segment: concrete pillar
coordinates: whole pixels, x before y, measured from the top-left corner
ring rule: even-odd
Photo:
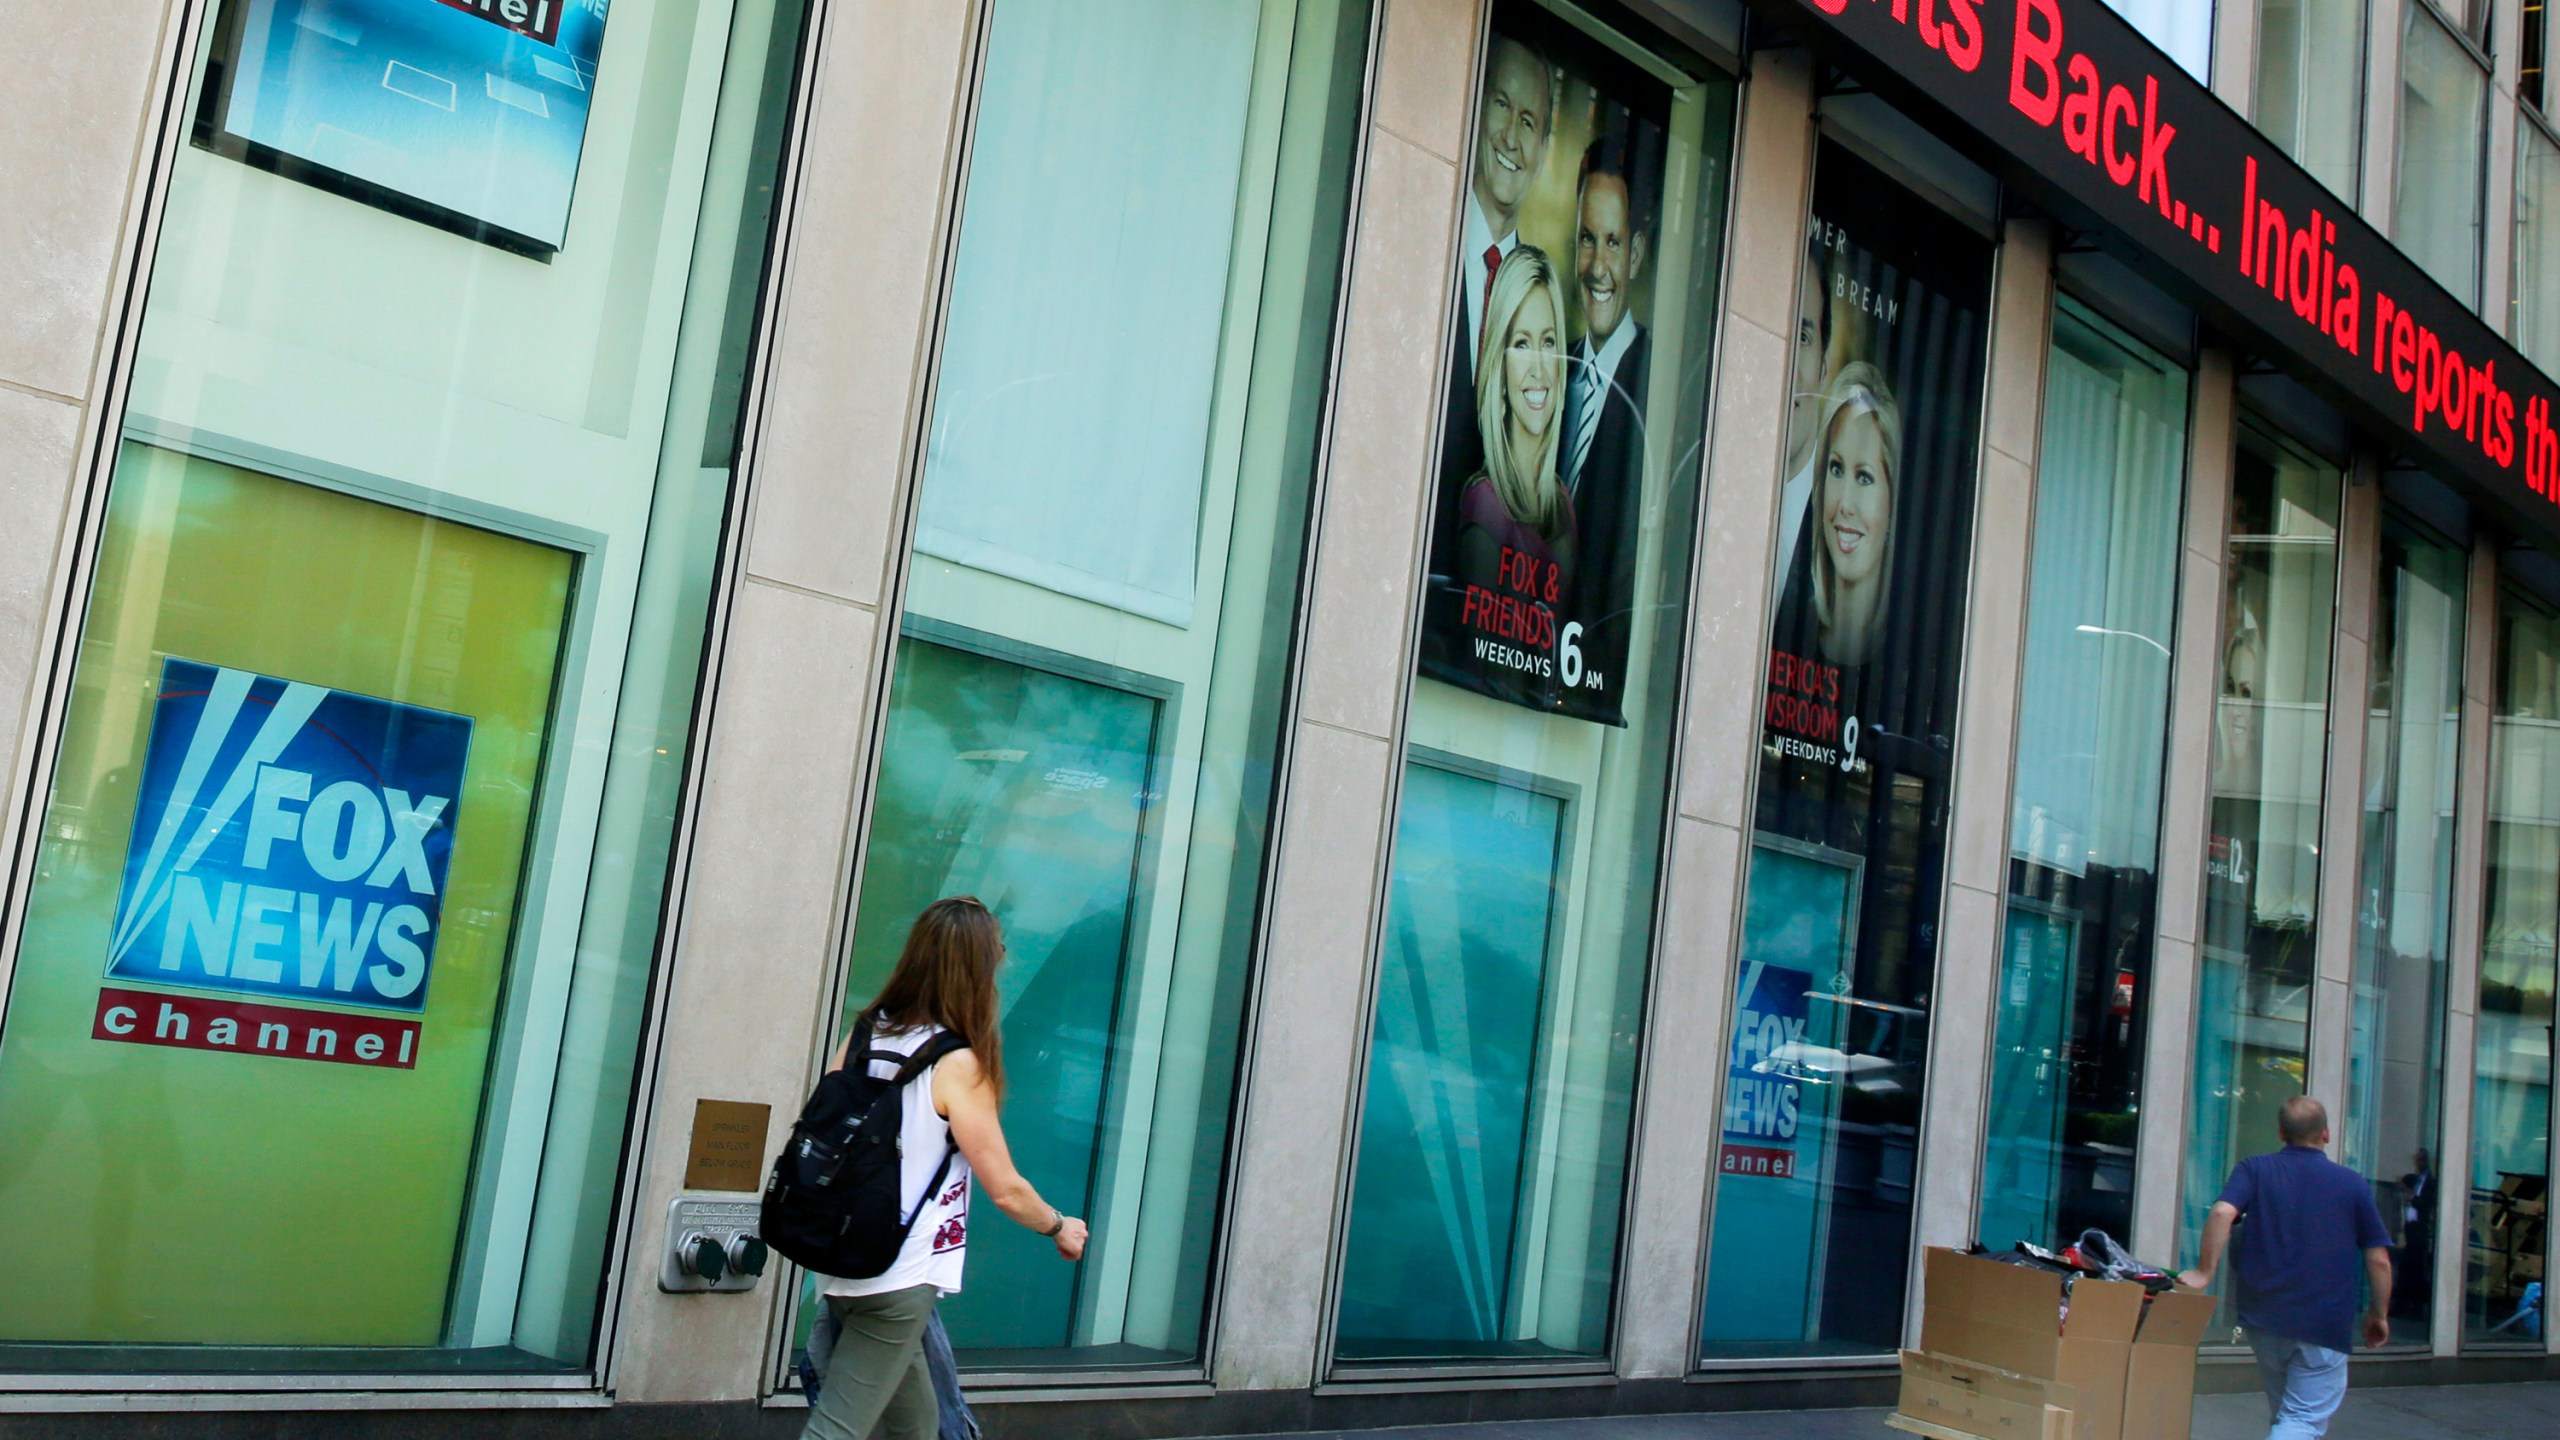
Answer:
[[[2315,979],[2306,1058],[2306,1093],[2325,1104],[2342,1136],[2347,1097],[2354,961],[2358,938],[2364,782],[2374,628],[2377,622],[2381,492],[2378,464],[2370,457],[2358,457],[2350,466],[2340,529],[2322,821]]]
[[[173,0],[106,0],[92,7],[12,6],[0,63],[0,211],[17,241],[0,273],[0,756],[15,797],[36,789],[52,769],[47,704],[59,704],[71,661],[66,628],[85,596],[88,560],[121,416],[124,368],[137,331],[122,322],[136,309],[147,277],[168,175],[190,119],[178,83],[210,7]],[[20,867],[16,889],[0,902],[8,934],[0,937],[0,999],[7,993],[31,867]],[[0,807],[0,850],[15,855],[27,806]]]
[[[2359,212],[2386,239],[2394,234],[2394,201],[2397,171],[2404,14],[2403,7],[2420,0],[2370,0],[2367,15],[2365,118],[2360,175]]]
[[[735,585],[716,624],[693,829],[675,868],[664,1038],[634,1143],[642,1147],[610,1374],[622,1400],[747,1400],[758,1396],[797,1297],[775,1283],[738,1295],[664,1295],[655,1286],[669,1200],[680,1188],[696,1099],[756,1100],[774,1106],[765,1154],[780,1142],[810,1084],[834,1013],[852,873],[875,743],[875,702],[891,657],[933,322],[938,308],[981,10],[975,7],[830,5],[817,37],[783,271],[774,294],[762,419],[741,468],[754,476]],[[933,203],[882,207],[880,195],[935,197]]]
[[[2461,1335],[2467,1241],[2469,1161],[2476,1059],[2475,1036],[2484,904],[2497,653],[2498,548],[2486,533],[2474,538],[2468,581],[2456,803],[2451,947],[2448,958],[2442,1101],[2435,1167],[2438,1180],[2436,1263],[2431,1313],[2431,1349],[2439,1356],[2457,1354]]]
[[[1664,881],[1670,895],[1657,950],[1639,1106],[1619,1337],[1621,1373],[1635,1378],[1685,1374],[1695,1354],[1706,1239],[1712,1222],[1713,1178],[1741,909],[1740,896],[1760,729],[1778,493],[1785,457],[1785,420],[1813,163],[1813,88],[1809,58],[1799,50],[1771,50],[1756,55],[1742,101],[1706,474],[1704,532],[1694,562],[1688,696],[1675,779],[1677,801]]]
[[[2243,118],[2253,118],[2262,0],[2219,0],[2214,5],[2212,63],[2210,89]]]
[[[1218,1297],[1214,1379],[1221,1389],[1304,1388],[1320,1378],[1371,1004],[1374,954],[1393,830],[1443,376],[1465,143],[1484,20],[1476,0],[1386,0],[1377,44],[1348,288],[1338,334],[1333,418],[1311,540],[1316,560],[1300,648],[1299,704],[1291,730],[1256,1010],[1248,1019],[1251,1056],[1233,1162],[1223,1284]]]
[[[2234,368],[2230,352],[2209,348],[2199,356],[2192,393],[2184,535],[2163,795],[2156,934],[2146,1018],[2143,1100],[2137,1143],[2133,1249],[2162,1263],[2191,1257],[2175,1256],[2195,1059],[2195,1013],[2207,841],[2210,829],[2212,752],[2221,681],[2221,643],[2226,537],[2236,440]]]

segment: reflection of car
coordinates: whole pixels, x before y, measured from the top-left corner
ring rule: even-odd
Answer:
[[[1814,989],[1805,995],[1808,1002],[1843,1007],[1836,1026],[1849,1048],[1793,1042],[1780,1045],[1754,1067],[1754,1071],[1809,1084],[1844,1086],[1845,1091],[1876,1098],[1901,1097],[1912,1090],[1906,1074],[1917,1058],[1901,1053],[1915,1034],[1921,1034],[1926,1012],[1912,1007]]]
[[[1797,1043],[1781,1044],[1769,1057],[1752,1066],[1753,1072],[1810,1084],[1844,1084],[1870,1094],[1898,1092],[1902,1087],[1896,1062],[1874,1055],[1849,1053],[1832,1047]]]

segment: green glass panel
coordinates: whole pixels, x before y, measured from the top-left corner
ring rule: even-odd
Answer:
[[[1516,1299],[1522,1170],[1543,985],[1552,938],[1566,806],[1559,798],[1418,762],[1407,770],[1360,1149],[1359,1182],[1346,1249],[1338,1349],[1348,1359],[1372,1352],[1408,1353],[1414,1341],[1434,1342],[1454,1354],[1502,1353]]]
[[[1073,1214],[1091,1209],[1104,1103],[1119,1037],[1115,1015],[1139,894],[1160,699],[1015,661],[910,636],[900,650],[855,937],[849,1001],[858,1007],[887,980],[913,917],[939,896],[974,893],[1003,918],[1008,956],[999,974],[1008,1087],[1007,1135],[1016,1163],[1053,1203]],[[1065,1346],[1073,1330],[1077,1270],[1058,1263],[1052,1245],[1024,1227],[998,1222],[972,1227],[967,1287],[943,1306],[955,1348],[1006,1349]]]
[[[1998,1042],[1993,1072],[1982,1212],[1977,1231],[1984,1244],[2002,1250],[2021,1240],[2052,1246],[2061,1238],[2055,1212],[2065,1183],[2064,1122],[2072,1061],[2070,1038],[2078,1029],[2072,984],[2080,929],[2075,915],[2041,910],[2013,896],[2008,911],[1997,1014]]]
[[[1729,1056],[1710,1271],[1719,1289],[1702,1325],[1703,1340],[1723,1354],[1787,1353],[1822,1331],[1822,1290],[1805,1279],[1820,1272],[1835,1192],[1839,1090],[1850,1081],[1840,1031],[1848,1006],[1841,1003],[1854,963],[1862,863],[1857,857],[1763,838],[1755,848],[1743,928],[1749,961],[1737,994],[1734,1048]]]
[[[2212,768],[2211,829],[2206,848],[2193,1099],[2182,1197],[2179,1254],[2194,1254],[2200,1224],[2238,1160],[2279,1148],[2276,1118],[2283,1101],[2304,1092],[2317,943],[2318,901],[2342,474],[2251,425],[2239,437],[2226,545],[2220,679]]]
[[[2189,375],[2066,297],[2058,307],[2047,368],[2009,854],[2006,935],[1997,996],[1979,1238],[1997,1250],[2022,1240],[2060,1247],[2092,1227],[2131,1240],[2134,1154],[2147,1032],[2172,643],[2175,638]]]
[[[1547,0],[1495,0],[1474,97],[1486,121],[1465,149],[1464,237],[1445,256],[1455,296],[1435,470],[1387,483],[1424,485],[1430,497],[1416,679],[1404,711],[1402,802],[1373,992],[1349,1000],[1372,1023],[1329,1360],[1342,1370],[1605,1361],[1613,1328],[1638,1059],[1663,862],[1712,365],[1735,86],[1716,64],[1632,15]]]
[[[2437,536],[2394,511],[2385,515],[2379,583],[2384,607],[2374,635],[2364,767],[2360,871],[2347,1095],[2340,1159],[2369,1177],[2392,1244],[2394,1271],[2391,1317],[2395,1343],[2421,1346],[2429,1341],[2438,1197],[2437,1151],[2446,995],[2452,920],[2455,804],[2468,565],[2466,548]]]
[[[2547,1308],[2555,982],[2560,980],[2560,752],[2560,614],[2536,597],[2511,587],[2500,596],[2497,687],[2491,729],[2486,866],[2475,1038],[2475,1076],[2468,1178],[2463,1332],[2465,1348],[2542,1347],[2544,1320],[2528,1303],[2536,1281],[2542,1282]]]

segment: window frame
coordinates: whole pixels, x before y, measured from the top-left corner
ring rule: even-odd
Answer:
[[[669,974],[679,946],[732,612],[742,583],[776,350],[773,344],[807,150],[828,0],[806,0],[787,44],[788,94],[770,115],[780,140],[772,160],[769,230],[732,282],[749,304],[735,415],[734,453],[716,539],[706,556],[700,661],[684,728],[685,757],[675,781],[660,902],[648,949],[628,1090],[602,1108],[624,1113],[596,1288],[586,1307],[594,1314],[588,1360],[573,1369],[533,1375],[487,1370],[248,1369],[192,1372],[0,1370],[0,1415],[110,1407],[160,1413],[242,1409],[259,1396],[346,1396],[320,1404],[356,1412],[452,1408],[458,1400],[496,1411],[612,1403],[623,1360],[620,1342],[634,1254],[659,1218],[639,1202],[670,1017]],[[76,448],[64,528],[50,564],[25,685],[31,698],[17,750],[22,762],[0,816],[0,1027],[7,1022],[55,772],[69,734],[80,642],[100,575],[112,488],[124,448],[133,443],[564,549],[577,563],[562,625],[561,685],[593,639],[598,536],[578,527],[135,412],[132,404],[154,274],[179,165],[191,152],[207,61],[219,57],[218,33],[229,0],[181,0],[155,54],[161,65],[134,136],[144,163],[126,180],[126,222],[104,303],[97,386]],[[527,838],[526,873],[547,867],[562,767],[547,759]],[[59,1348],[150,1356],[160,1343],[87,1343]],[[459,1246],[484,1198],[467,1188],[460,1215]],[[330,1346],[216,1346],[213,1350],[314,1352]],[[690,258],[673,303],[684,304],[698,277]],[[574,714],[574,698],[563,698],[553,721]],[[751,78],[740,72],[719,82],[718,93]],[[733,32],[721,30],[724,59],[732,56]],[[566,747],[571,737],[561,728],[547,748]],[[706,296],[717,310],[740,296]]]

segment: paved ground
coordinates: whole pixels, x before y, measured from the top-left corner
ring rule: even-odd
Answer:
[[[2560,1434],[2560,1383],[2354,1389],[2330,1431],[2330,1440],[2545,1440]],[[1512,1422],[1350,1432],[1343,1440],[1896,1440],[1902,1433],[1886,1427],[1882,1410],[1833,1410]],[[2266,1402],[2256,1394],[2200,1397],[2191,1440],[2264,1440],[2267,1428]]]
[[[2331,1440],[2468,1440],[2473,1436],[2513,1440],[2560,1435],[2560,1382],[2433,1387],[2353,1389],[2329,1433]],[[2254,1395],[2219,1395],[2199,1399],[2192,1440],[2263,1440],[2268,1425],[2264,1398]]]

